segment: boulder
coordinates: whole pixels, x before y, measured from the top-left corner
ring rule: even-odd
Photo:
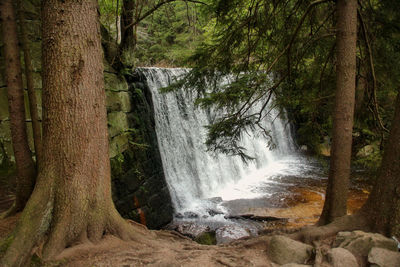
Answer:
[[[193,223],[182,223],[177,226],[176,231],[186,236],[188,236],[192,238],[196,238],[205,233],[210,231],[210,229],[209,227],[205,225],[201,225]]]
[[[358,255],[361,256],[366,257],[372,248],[375,247],[387,249],[393,251],[397,251],[397,243],[392,239],[386,237],[380,234],[374,233],[368,233],[360,231],[355,231],[353,232],[339,232],[336,237],[333,247],[339,247],[344,248],[348,250],[356,256]]]
[[[341,267],[346,266],[357,267],[358,265],[357,261],[354,255],[349,251],[343,248],[333,248],[327,253],[329,263],[334,267]]]
[[[305,264],[309,262],[314,254],[313,251],[314,250],[312,246],[296,241],[284,236],[276,235],[271,238],[267,252],[269,259],[281,265],[291,263],[301,264]]]
[[[251,236],[249,230],[235,225],[231,225],[229,226],[225,226],[217,229],[216,232],[216,238],[217,244],[226,244],[232,242],[232,241],[244,238],[249,237]]]
[[[400,266],[400,253],[381,248],[373,247],[375,248],[372,248],[368,255],[368,261],[370,264],[370,266],[379,267],[396,267]]]

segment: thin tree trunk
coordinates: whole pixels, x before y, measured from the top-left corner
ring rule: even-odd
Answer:
[[[42,0],[43,64],[43,159],[36,186],[32,195],[17,224],[13,240],[0,264],[2,266],[24,266],[29,258],[33,247],[46,235],[42,256],[46,259],[52,259],[67,247],[80,243],[100,241],[105,234],[115,235],[125,240],[137,240],[145,243],[143,236],[145,230],[142,225],[134,227],[126,222],[117,212],[112,201],[106,107],[103,80],[102,50],[100,39],[100,27],[98,19],[97,0],[75,1]]]
[[[17,28],[13,4],[13,0],[2,0],[0,3],[0,8],[4,45],[4,53],[6,68],[6,79],[10,120],[11,135],[16,165],[17,175],[16,199],[12,208],[5,215],[9,215],[15,212],[21,211],[24,207],[29,198],[34,186],[36,173],[28,142],[26,127],[25,109],[23,87],[21,72],[20,56],[17,35]]]
[[[36,162],[38,169],[41,162],[41,151],[42,147],[41,134],[41,129],[40,125],[35,91],[33,79],[33,72],[30,53],[29,44],[26,31],[25,20],[23,10],[22,1],[18,0],[18,14],[20,29],[20,33],[23,51],[24,53],[25,73],[27,84],[30,112],[32,122],[33,136],[34,146],[36,157]]]
[[[324,207],[318,224],[326,224],[341,216],[345,215],[347,211],[347,199],[349,182],[351,154],[353,119],[354,113],[355,91],[356,55],[357,27],[357,0],[338,0],[336,5],[337,7],[337,30],[336,53],[337,57],[336,78],[336,93],[334,113],[332,148],[329,177]]]
[[[126,50],[134,49],[134,48],[136,44],[135,30],[134,25],[131,24],[134,22],[134,11],[136,7],[136,1],[130,0],[123,0],[122,12],[121,17],[121,40],[120,47],[121,51]]]

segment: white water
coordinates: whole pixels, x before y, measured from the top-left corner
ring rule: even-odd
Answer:
[[[205,200],[214,197],[220,197],[224,200],[257,198],[269,193],[260,190],[258,185],[268,182],[269,177],[276,175],[286,175],[295,174],[298,170],[296,163],[302,160],[295,153],[293,138],[290,132],[289,125],[286,121],[282,120],[277,109],[272,109],[262,122],[264,127],[270,130],[276,149],[270,150],[267,146],[267,140],[257,131],[251,131],[244,135],[242,143],[246,149],[246,153],[255,158],[255,160],[246,165],[239,157],[229,157],[222,154],[214,156],[206,151],[205,141],[207,133],[204,127],[210,123],[210,118],[216,115],[194,107],[193,101],[186,91],[180,90],[176,92],[161,94],[158,89],[169,85],[188,70],[181,69],[142,68],[140,70],[145,76],[152,93],[155,115],[157,136],[166,178],[176,212],[194,211],[200,214],[205,214],[212,202]]]

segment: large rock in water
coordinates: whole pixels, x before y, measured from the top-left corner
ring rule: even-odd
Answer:
[[[358,265],[357,261],[354,255],[349,251],[343,248],[333,248],[327,253],[329,263],[334,267],[341,267],[346,266],[357,267]]]
[[[186,236],[188,236],[192,238],[196,238],[205,233],[210,231],[210,229],[209,227],[205,225],[201,225],[193,223],[182,223],[177,226],[176,231]]]
[[[277,263],[282,265],[290,263],[305,264],[310,261],[313,255],[313,247],[309,245],[296,241],[284,236],[276,235],[271,238],[267,251],[267,254],[270,260]]]
[[[339,247],[344,248],[348,250],[352,253],[357,256],[357,255],[365,257],[370,253],[371,248],[375,247],[387,249],[393,251],[397,251],[397,243],[392,239],[386,237],[382,235],[375,233],[368,233],[360,231],[356,231],[352,232],[339,232],[336,237],[336,239],[334,243],[334,247]]]
[[[251,236],[249,231],[248,230],[238,226],[232,225],[228,226],[225,226],[217,229],[216,232],[216,240],[217,244],[226,244],[232,242],[232,241],[244,238],[249,237]]]
[[[372,248],[368,255],[368,263],[369,261],[371,267],[396,267],[400,266],[400,253],[388,250],[387,249],[377,248],[373,247],[375,248]]]

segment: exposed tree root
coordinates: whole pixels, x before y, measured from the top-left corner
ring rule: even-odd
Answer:
[[[0,220],[3,219],[13,216],[19,211],[17,210],[15,202],[14,202],[12,206],[6,211],[2,213],[0,213]]]
[[[91,243],[95,244],[101,241],[105,235],[113,235],[125,241],[134,241],[146,243],[146,236],[152,235],[146,227],[131,223],[123,219],[116,210],[112,202],[111,198],[99,198],[93,206],[89,205],[79,206],[74,206],[76,199],[66,208],[59,205],[56,200],[60,197],[54,189],[54,183],[48,183],[53,179],[42,179],[39,177],[37,185],[18,222],[12,236],[15,237],[9,246],[3,258],[0,262],[0,266],[14,267],[25,266],[29,261],[32,255],[34,248],[43,245],[43,249],[39,249],[38,253],[45,261],[54,259],[58,255],[65,249],[80,244],[87,243]]]
[[[331,223],[323,226],[313,226],[304,228],[297,232],[288,235],[290,238],[304,242],[310,244],[315,240],[324,239],[328,237],[336,235],[339,231],[352,231],[357,230],[370,231],[370,227],[367,218],[362,214],[356,214],[352,215],[347,215],[339,218],[335,220]]]

